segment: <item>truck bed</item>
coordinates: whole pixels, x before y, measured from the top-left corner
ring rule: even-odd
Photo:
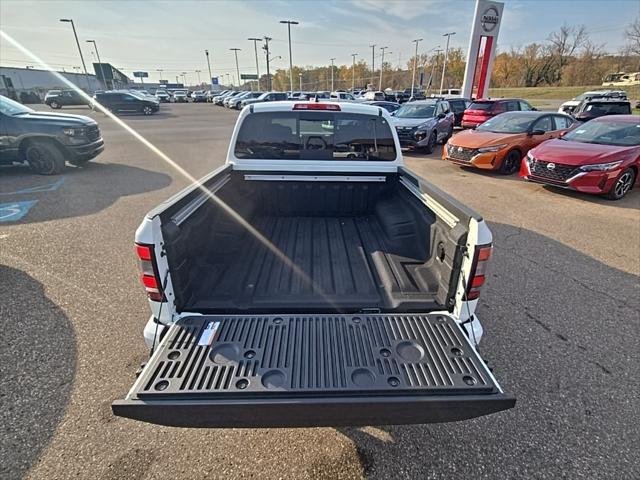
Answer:
[[[162,226],[177,311],[210,314],[236,312],[255,313],[332,312],[353,313],[372,309],[384,312],[425,312],[447,308],[456,284],[461,242],[465,240],[466,230],[460,224],[454,230],[438,218],[392,176],[376,181],[337,182],[327,181],[254,181],[237,174],[225,176],[225,184],[216,191],[218,203],[195,197],[178,209],[163,212]],[[233,210],[264,238],[259,239],[228,212]]]
[[[417,270],[424,268],[424,259],[406,256],[386,240],[379,221],[372,215],[345,217],[255,216],[252,224],[283,253],[291,260],[295,266],[282,260],[257,240],[249,238],[237,253],[220,259],[219,263],[203,263],[197,267],[201,283],[195,294],[195,308],[199,309],[240,307],[245,308],[318,308],[331,304],[344,308],[379,308],[386,304],[402,302],[424,308],[437,283],[427,275],[416,275]]]

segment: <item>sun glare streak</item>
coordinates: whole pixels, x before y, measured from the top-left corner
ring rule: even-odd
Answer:
[[[203,184],[148,140],[110,111],[66,78],[55,71],[45,62],[7,33],[0,29],[0,37],[8,42],[59,79],[64,84],[77,92],[93,106],[109,117],[137,140],[171,166],[180,174],[193,183],[205,194],[218,205],[254,237],[291,269],[297,275],[336,309],[336,306],[309,276],[267,238],[256,229],[231,207],[206,188]]]

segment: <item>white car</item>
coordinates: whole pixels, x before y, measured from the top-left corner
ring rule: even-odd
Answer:
[[[166,91],[161,89],[157,89],[159,90],[156,90],[155,95],[156,99],[163,103],[166,103],[171,101],[171,95]]]
[[[363,101],[385,101],[386,98],[384,92],[380,91],[366,91],[362,97],[361,97]]]
[[[347,92],[339,91],[334,91],[336,92],[331,92],[330,97],[330,101],[350,103],[354,103],[358,101],[357,100],[351,93]]]
[[[184,103],[188,102],[188,95],[186,90],[177,90],[173,92],[173,96],[172,99],[174,103]]]
[[[627,93],[622,90],[598,90],[594,91],[588,91],[572,99],[561,104],[557,112],[571,115],[574,110],[582,101],[586,99],[599,97],[604,98],[618,98],[623,99],[627,98]]]

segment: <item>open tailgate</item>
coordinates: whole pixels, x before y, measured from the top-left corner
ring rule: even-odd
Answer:
[[[513,408],[516,399],[504,393],[455,321],[450,316],[435,314],[396,315],[367,314],[358,315],[265,315],[243,316],[211,315],[184,318],[171,326],[125,399],[115,401],[112,406],[115,415],[157,424],[184,427],[296,427],[430,423],[462,420]]]

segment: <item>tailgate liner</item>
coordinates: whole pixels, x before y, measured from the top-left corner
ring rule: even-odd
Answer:
[[[445,315],[279,315],[232,316],[216,315],[187,317],[172,325],[125,400],[113,402],[113,411],[117,415],[165,425],[200,427],[312,426],[442,422],[469,418],[511,408],[516,400],[504,394],[489,371],[453,319]]]

